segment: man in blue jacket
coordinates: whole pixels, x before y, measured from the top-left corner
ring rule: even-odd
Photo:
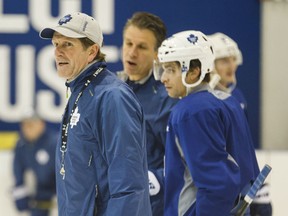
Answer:
[[[53,205],[52,201],[56,193],[55,174],[55,151],[57,140],[57,135],[52,131],[48,129],[46,123],[36,112],[33,108],[25,110],[24,116],[20,125],[21,131],[20,129],[19,139],[16,144],[14,151],[13,168],[13,172],[15,180],[15,185],[13,189],[13,196],[16,206],[19,211],[29,211],[31,216],[48,216]]]
[[[209,73],[213,70],[214,56],[212,45],[206,36],[200,31],[185,31],[173,35],[164,41],[158,51],[159,61],[162,65],[156,76],[164,85],[170,97],[183,98],[172,108],[168,124],[165,157],[165,201],[164,216],[171,216],[199,216],[228,216],[235,205],[239,194],[246,188],[250,186],[251,182],[257,177],[259,170],[251,137],[246,119],[238,101],[225,92],[213,90],[209,87]]]
[[[123,47],[122,51],[124,71],[118,72],[118,76],[128,84],[136,95],[140,102],[143,108],[146,123],[147,141],[147,154],[149,174],[149,179],[150,199],[153,216],[163,215],[164,203],[164,188],[163,184],[164,172],[163,174],[165,148],[166,130],[168,119],[171,109],[177,100],[169,97],[164,87],[160,81],[154,79],[153,72],[153,63],[157,58],[157,51],[162,42],[166,37],[166,28],[162,20],[156,15],[146,12],[136,12],[125,24],[123,32]]]
[[[59,215],[63,216],[116,215],[131,215],[136,216],[151,215],[149,197],[144,120],[141,107],[131,89],[116,76],[106,69],[105,56],[101,51],[103,40],[103,35],[98,23],[94,18],[82,13],[76,12],[67,15],[60,19],[56,27],[43,29],[40,33],[40,37],[51,39],[55,49],[55,58],[58,75],[67,79],[66,84],[72,91],[62,119],[62,135],[56,151],[56,178]]]

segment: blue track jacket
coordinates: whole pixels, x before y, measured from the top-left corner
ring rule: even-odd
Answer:
[[[60,139],[56,153],[56,169],[57,191],[59,211],[59,215],[64,216],[90,216],[95,215],[100,216],[104,215],[111,216],[151,216],[150,210],[147,168],[146,148],[145,137],[145,127],[142,110],[141,106],[133,93],[129,87],[112,73],[105,69],[106,64],[103,62],[94,62],[78,76],[75,80],[67,84],[70,88],[72,93],[68,103],[68,111],[69,115],[77,97],[87,78],[100,67],[104,67],[104,69],[91,83],[85,90],[79,100],[77,108],[76,119],[73,124],[69,125],[68,132],[67,152],[64,155],[65,179],[59,172],[61,168],[61,159],[62,155],[60,151],[61,139]]]

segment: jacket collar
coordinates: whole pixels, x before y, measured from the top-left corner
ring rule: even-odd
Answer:
[[[71,89],[71,92],[75,91],[75,89],[82,86],[85,82],[88,76],[89,76],[95,72],[99,67],[101,67],[105,68],[106,66],[106,62],[102,62],[94,61],[93,62],[86,66],[79,74],[74,80],[70,81],[66,81],[65,85]]]

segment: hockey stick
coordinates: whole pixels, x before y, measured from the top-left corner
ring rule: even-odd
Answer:
[[[244,198],[244,199],[232,210],[236,209],[235,214],[233,210],[233,214],[233,215],[238,216],[243,216],[250,205],[255,197],[258,191],[263,184],[265,180],[269,174],[272,168],[268,165],[266,164],[261,171],[248,191]]]

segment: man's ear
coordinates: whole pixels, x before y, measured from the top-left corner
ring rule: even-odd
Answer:
[[[201,72],[199,67],[197,67],[193,68],[194,69],[188,71],[186,75],[186,82],[189,84],[195,83],[199,78]]]
[[[89,50],[89,62],[92,62],[97,55],[99,51],[99,46],[96,44],[94,44],[88,48]]]
[[[153,59],[156,60],[158,59],[158,51],[155,51],[154,54]]]

